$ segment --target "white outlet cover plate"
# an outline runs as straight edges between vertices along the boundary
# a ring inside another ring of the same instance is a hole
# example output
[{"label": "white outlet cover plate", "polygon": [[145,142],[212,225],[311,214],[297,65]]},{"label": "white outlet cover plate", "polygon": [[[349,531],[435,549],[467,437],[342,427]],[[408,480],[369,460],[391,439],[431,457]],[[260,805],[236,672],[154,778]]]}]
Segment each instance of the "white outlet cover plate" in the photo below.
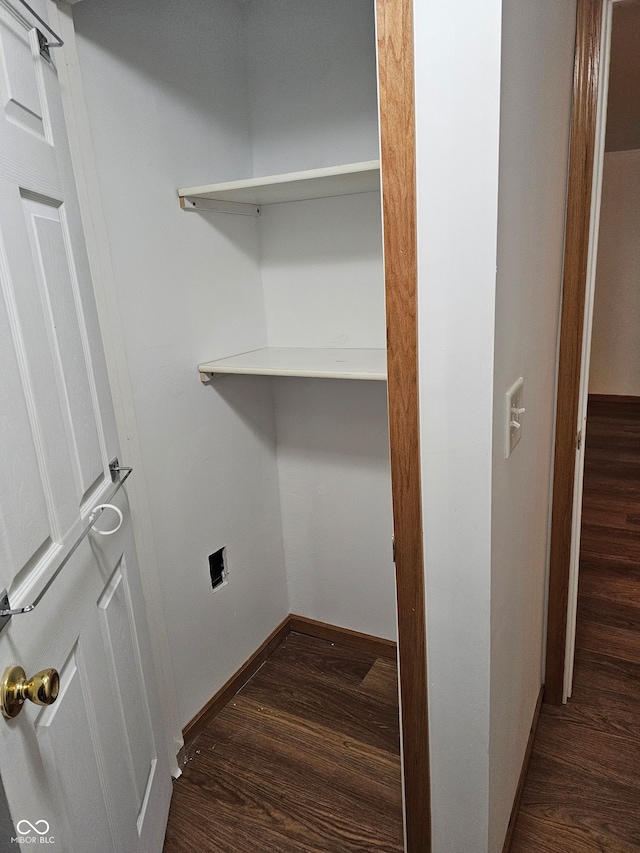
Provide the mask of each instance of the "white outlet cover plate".
[{"label": "white outlet cover plate", "polygon": [[[505,395],[505,459],[509,457],[520,440],[523,431],[522,420],[522,414],[514,414],[512,409],[517,409],[524,408],[523,403],[523,379],[521,376],[508,390]],[[521,425],[517,427],[512,426],[512,421],[515,421]]]}]

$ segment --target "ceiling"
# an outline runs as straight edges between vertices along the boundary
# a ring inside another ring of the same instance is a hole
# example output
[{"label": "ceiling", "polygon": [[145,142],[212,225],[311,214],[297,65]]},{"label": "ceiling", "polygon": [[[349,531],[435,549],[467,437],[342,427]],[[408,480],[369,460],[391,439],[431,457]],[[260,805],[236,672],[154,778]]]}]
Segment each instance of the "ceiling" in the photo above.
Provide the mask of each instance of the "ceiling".
[{"label": "ceiling", "polygon": [[623,0],[613,6],[613,18],[606,137],[606,151],[640,149],[640,0]]}]

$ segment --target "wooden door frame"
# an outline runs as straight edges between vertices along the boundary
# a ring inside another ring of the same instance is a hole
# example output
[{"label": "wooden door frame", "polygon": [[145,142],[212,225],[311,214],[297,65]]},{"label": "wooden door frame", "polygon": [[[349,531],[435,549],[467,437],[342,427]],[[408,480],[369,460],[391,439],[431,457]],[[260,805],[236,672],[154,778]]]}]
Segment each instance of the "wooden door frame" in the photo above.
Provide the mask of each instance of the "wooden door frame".
[{"label": "wooden door frame", "polygon": [[576,459],[576,445],[578,426],[588,264],[590,243],[591,208],[600,87],[602,79],[602,39],[604,0],[577,0],[576,41],[569,160],[563,282],[557,386],[556,423],[551,524],[545,684],[545,701],[560,705],[564,699],[564,679],[567,660],[567,636],[571,562]]},{"label": "wooden door frame", "polygon": [[399,676],[401,706],[406,848],[407,853],[431,853],[430,774],[428,718],[426,629],[418,400],[417,264],[413,26],[413,0],[376,0],[381,147],[383,220],[387,330],[388,390],[397,601]]}]

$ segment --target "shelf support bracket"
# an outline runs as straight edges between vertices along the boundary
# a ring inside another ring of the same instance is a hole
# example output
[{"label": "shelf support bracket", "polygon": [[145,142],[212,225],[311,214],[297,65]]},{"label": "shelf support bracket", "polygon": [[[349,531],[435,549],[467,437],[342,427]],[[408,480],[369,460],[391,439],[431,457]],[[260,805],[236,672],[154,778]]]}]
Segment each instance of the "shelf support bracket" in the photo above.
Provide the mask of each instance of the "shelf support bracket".
[{"label": "shelf support bracket", "polygon": [[204,212],[220,212],[231,214],[255,216],[259,216],[261,212],[260,206],[252,203],[238,202],[196,197],[184,196],[180,196],[180,207],[185,211]]},{"label": "shelf support bracket", "polygon": [[227,374],[216,372],[207,372],[199,371],[200,380],[203,384],[207,384],[214,381],[224,378]]}]

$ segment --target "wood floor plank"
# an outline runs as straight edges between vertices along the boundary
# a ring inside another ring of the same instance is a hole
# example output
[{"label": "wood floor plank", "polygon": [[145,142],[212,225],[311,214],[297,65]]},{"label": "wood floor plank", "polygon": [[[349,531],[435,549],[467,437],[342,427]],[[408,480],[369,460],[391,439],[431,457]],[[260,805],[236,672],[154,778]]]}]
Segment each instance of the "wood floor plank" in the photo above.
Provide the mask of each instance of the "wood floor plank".
[{"label": "wood floor plank", "polygon": [[574,683],[572,701],[576,703],[593,705],[603,702],[609,704],[609,693],[615,697],[625,697],[640,707],[640,663],[626,661],[595,651],[579,649],[576,654]]},{"label": "wood floor plank", "polygon": [[396,706],[398,701],[397,667],[394,661],[378,658],[358,688],[359,692],[367,693],[392,708]]},{"label": "wood floor plank", "polygon": [[634,853],[640,852],[640,409],[637,404],[605,402],[589,407],[586,447],[577,632],[573,695],[566,707],[543,706],[515,833],[511,853]]},{"label": "wood floor plank", "polygon": [[279,659],[274,665],[274,670],[265,671],[264,666],[246,686],[244,695],[261,704],[266,704],[276,709],[297,714],[313,721],[324,727],[329,728],[395,754],[399,752],[399,734],[397,708],[385,705],[377,699],[356,691],[342,684],[334,683],[331,690],[327,690],[327,681],[320,673],[308,670],[303,671],[290,660]]},{"label": "wood floor plank", "polygon": [[350,773],[355,771],[364,778],[387,785],[394,790],[394,796],[400,796],[398,756],[363,743],[358,740],[345,738],[343,734],[324,728],[301,717],[261,705],[239,695],[213,722],[207,733],[208,738],[230,743],[250,737],[257,732],[274,740],[284,740],[288,748],[293,748],[305,763],[316,761],[330,766],[332,774],[344,769]]},{"label": "wood floor plank", "polygon": [[[262,729],[246,730],[245,737],[232,741],[204,734],[200,743],[203,756],[199,766],[219,771],[223,764],[234,777],[242,774],[247,767],[261,767],[260,785],[270,788],[277,788],[280,799],[305,804],[304,813],[319,808],[328,814],[341,814],[345,803],[350,803],[362,826],[376,825],[378,814],[392,814],[400,805],[399,772],[389,773],[390,767],[382,765],[378,777],[371,771],[363,753],[352,750],[353,764],[335,759],[336,744],[327,739],[324,750],[305,739],[305,748],[301,751],[300,740],[286,739]],[[384,828],[379,828],[378,836],[387,834]],[[311,777],[314,784],[308,784]]]},{"label": "wood floor plank", "polygon": [[[337,850],[354,851],[401,851],[401,846],[388,844],[384,838],[369,832],[357,814],[350,817],[343,812],[335,814],[324,809],[322,802],[282,796],[279,790],[264,784],[251,769],[231,764],[223,759],[190,772],[190,789],[172,803],[172,814],[177,808],[191,816],[187,830],[179,830],[170,817],[164,849],[173,853],[202,853],[206,851],[233,853],[256,851],[272,851],[276,853],[332,853]],[[201,829],[199,836],[195,836],[190,828],[195,825]],[[215,804],[216,819],[210,818],[211,805]]]},{"label": "wood floor plank", "polygon": [[271,656],[269,670],[273,672],[281,664],[287,664],[301,671],[309,671],[320,675],[324,678],[330,678],[347,685],[359,684],[377,660],[376,655],[311,636],[292,632]]},{"label": "wood floor plank", "polygon": [[[621,507],[617,506],[616,509],[612,509],[612,501],[609,499],[600,504],[591,504],[587,506],[583,505],[583,509],[582,518],[584,531],[587,525],[598,528],[607,527],[623,530],[627,528],[630,513],[628,511],[626,507]],[[630,504],[628,510],[635,511],[634,505]]]},{"label": "wood floor plank", "polygon": [[[638,805],[638,782],[637,775],[640,764],[640,742],[630,731],[625,734],[604,732],[589,724],[588,720],[541,718],[539,726],[540,738],[533,767],[543,761],[548,769],[546,775],[559,783],[566,777],[572,777],[561,783],[566,796],[572,791],[583,798],[590,791],[601,800],[625,801],[634,807]],[[533,794],[526,791],[522,802],[528,803]],[[547,799],[548,790],[542,794]]]},{"label": "wood floor plank", "polygon": [[574,693],[574,700],[565,706],[545,706],[545,719],[550,726],[557,727],[557,721],[563,721],[563,730],[568,732],[571,725],[579,728],[582,732],[575,732],[574,736],[577,742],[583,739],[588,742],[591,731],[631,739],[630,747],[634,752],[637,747],[637,707],[634,699],[603,691],[598,691],[598,700],[593,702],[590,695],[585,696],[585,701],[577,701]]},{"label": "wood floor plank", "polygon": [[543,808],[533,813],[526,813],[519,819],[511,851],[536,851],[536,853],[638,853],[638,847],[635,842],[630,842],[624,838],[616,838],[616,830],[617,820],[626,814],[622,807],[617,810],[613,808],[607,816],[608,826],[604,831],[589,817],[589,813],[582,809],[578,810],[562,809],[555,803],[547,809]]},{"label": "wood floor plank", "polygon": [[[604,586],[608,581],[606,572],[603,572],[600,596],[596,597],[584,594],[581,589],[579,604],[580,616],[584,624],[588,626],[595,624],[611,629],[615,629],[639,633],[640,623],[640,607],[632,601],[628,604],[619,602],[611,601],[605,590]],[[632,588],[636,582],[630,572],[629,584]],[[606,645],[600,650],[607,653]],[[636,659],[640,661],[640,652]]]},{"label": "wood floor plank", "polygon": [[318,639],[291,634],[252,679],[208,725],[192,745],[182,777],[175,782],[164,853],[204,853],[209,850],[224,853],[339,853],[401,853],[403,845],[400,758],[397,746],[398,734],[397,671],[393,662]]},{"label": "wood floor plank", "polygon": [[633,496],[626,495],[618,498],[613,502],[609,496],[602,494],[598,494],[588,499],[585,494],[583,501],[583,514],[582,519],[588,523],[591,522],[590,514],[597,518],[598,513],[603,514],[608,513],[611,515],[620,515],[626,518],[638,512],[638,498]]},{"label": "wood floor plank", "polygon": [[582,599],[586,598],[607,601],[615,605],[636,607],[640,599],[640,565],[632,566],[619,560],[598,560],[600,571],[592,570],[589,560],[584,559],[582,563],[580,583]]},{"label": "wood floor plank", "polygon": [[640,560],[640,533],[636,530],[623,530],[610,527],[594,526],[587,524],[582,524],[581,552],[589,556],[596,556],[609,557],[613,554],[620,560],[628,560],[635,564]]},{"label": "wood floor plank", "polygon": [[[382,785],[371,782],[365,786],[358,774],[318,772],[318,768],[294,755],[280,742],[272,743],[255,732],[250,741],[225,744],[201,735],[202,752],[197,757],[197,771],[191,770],[191,784],[198,786],[205,802],[215,800],[217,833],[228,831],[231,845],[238,823],[243,823],[254,844],[246,850],[264,849],[265,840],[271,838],[274,850],[280,850],[283,832],[301,850],[401,850],[401,834],[395,821],[384,820],[400,807],[399,799],[390,803],[389,791]],[[261,769],[258,777],[256,767]]]}]

